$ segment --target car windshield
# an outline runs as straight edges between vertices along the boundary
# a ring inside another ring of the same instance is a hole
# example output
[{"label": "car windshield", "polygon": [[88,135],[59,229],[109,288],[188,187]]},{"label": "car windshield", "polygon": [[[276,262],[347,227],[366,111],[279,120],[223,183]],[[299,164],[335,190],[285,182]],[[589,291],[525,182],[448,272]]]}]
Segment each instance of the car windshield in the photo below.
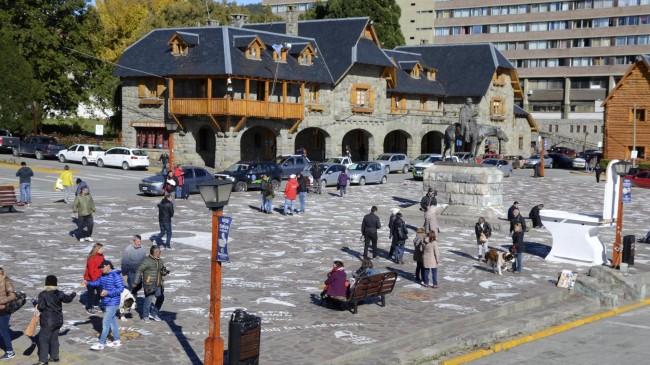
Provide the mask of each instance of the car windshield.
[{"label": "car windshield", "polygon": [[147,156],[147,153],[143,150],[134,149],[133,151],[132,149],[132,154],[136,156]]},{"label": "car windshield", "polygon": [[333,163],[342,163],[342,158],[330,158],[326,160],[326,162]]},{"label": "car windshield", "polygon": [[539,155],[532,155],[528,158],[531,159],[538,159],[540,158]]},{"label": "car windshield", "polygon": [[383,155],[378,156],[377,160],[384,161],[385,161],[389,160],[391,156],[389,155],[385,155],[381,154]]},{"label": "car windshield", "polygon": [[353,164],[350,168],[350,170],[358,171],[362,171],[366,169],[368,166],[368,164],[366,163],[355,163],[357,164]]},{"label": "car windshield", "polygon": [[235,163],[227,168],[225,171],[231,172],[235,172],[246,171],[249,169],[249,165],[245,164]]},{"label": "car windshield", "polygon": [[436,161],[441,161],[441,158],[436,156],[431,156],[426,159],[426,162],[431,163],[438,162]]},{"label": "car windshield", "polygon": [[427,155],[420,155],[414,160],[417,161],[424,161],[428,159],[429,158],[431,158],[431,156]]},{"label": "car windshield", "polygon": [[487,159],[489,160],[485,160],[481,163],[485,164],[490,165],[497,165],[497,160]]}]

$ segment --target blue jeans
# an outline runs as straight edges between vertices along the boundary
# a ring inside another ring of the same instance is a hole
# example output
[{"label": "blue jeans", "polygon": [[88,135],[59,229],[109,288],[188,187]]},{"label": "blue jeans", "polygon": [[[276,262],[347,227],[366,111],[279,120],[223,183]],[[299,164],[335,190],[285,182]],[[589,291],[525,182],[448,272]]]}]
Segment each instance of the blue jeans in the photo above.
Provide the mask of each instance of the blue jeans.
[{"label": "blue jeans", "polygon": [[[437,268],[424,268],[423,273],[423,280],[425,284],[429,285],[429,278],[430,276],[431,278],[432,285],[436,285],[436,287],[438,283],[437,280]],[[431,274],[429,277],[429,272]]]},{"label": "blue jeans", "polygon": [[31,203],[31,184],[29,183],[21,183],[20,186],[20,202],[28,204]]},{"label": "blue jeans", "polygon": [[11,314],[0,314],[0,339],[4,346],[4,350],[7,352],[13,352],[13,349],[11,341],[11,337],[9,327],[9,323]]},{"label": "blue jeans", "polygon": [[518,252],[514,255],[515,257],[515,261],[513,261],[512,270],[514,271],[521,272],[523,267],[523,254],[522,252]]},{"label": "blue jeans", "polygon": [[394,253],[396,261],[402,261],[405,249],[405,243],[403,242],[397,242],[395,248],[395,253]]},{"label": "blue jeans", "polygon": [[339,192],[341,197],[347,193],[346,189],[347,187],[347,185],[340,185],[339,188]]},{"label": "blue jeans", "polygon": [[178,200],[179,199],[183,198],[182,192],[183,190],[183,186],[179,186],[177,185],[175,189],[175,196]]},{"label": "blue jeans", "polygon": [[267,212],[271,213],[272,211],[272,200],[268,198],[262,197],[262,204],[261,208],[262,212]]},{"label": "blue jeans", "polygon": [[145,296],[142,313],[142,318],[147,319],[152,312],[152,306],[155,298],[155,303],[153,307],[153,314],[158,315],[164,301],[164,292],[162,287],[155,289],[155,292]]},{"label": "blue jeans", "polygon": [[[167,223],[159,222],[160,229],[160,233],[154,237],[157,244],[157,245],[161,246],[166,246],[167,248],[171,248],[171,244],[172,230],[171,223]],[[166,240],[164,245],[163,245],[162,240],[162,236],[166,236]]]},{"label": "blue jeans", "polygon": [[284,213],[285,215],[290,213],[293,214],[293,206],[294,200],[285,199],[284,206]]},{"label": "blue jeans", "polygon": [[102,331],[99,340],[99,344],[105,345],[106,343],[109,332],[109,330],[112,332],[114,341],[120,340],[119,328],[116,314],[119,308],[119,305],[112,306],[105,306],[104,316],[102,322]]},{"label": "blue jeans", "polygon": [[305,192],[300,192],[299,195],[300,208],[300,212],[303,212],[304,214],[305,208],[305,201],[307,193]]}]

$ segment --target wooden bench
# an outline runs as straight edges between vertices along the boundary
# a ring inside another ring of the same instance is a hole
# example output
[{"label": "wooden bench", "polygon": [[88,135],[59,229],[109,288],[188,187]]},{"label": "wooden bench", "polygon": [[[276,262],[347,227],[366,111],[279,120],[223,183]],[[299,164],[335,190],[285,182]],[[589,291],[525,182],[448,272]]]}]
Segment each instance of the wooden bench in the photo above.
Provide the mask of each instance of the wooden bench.
[{"label": "wooden bench", "polygon": [[0,185],[0,207],[5,208],[9,208],[9,212],[13,212],[16,211],[14,206],[19,204],[16,198],[14,186],[10,185]]},{"label": "wooden bench", "polygon": [[393,272],[387,272],[385,273],[381,273],[359,279],[350,290],[350,294],[346,302],[343,302],[352,313],[356,315],[358,303],[370,298],[379,297],[380,299],[379,305],[383,307],[385,306],[385,295],[390,294],[393,290],[397,280],[397,273]]}]

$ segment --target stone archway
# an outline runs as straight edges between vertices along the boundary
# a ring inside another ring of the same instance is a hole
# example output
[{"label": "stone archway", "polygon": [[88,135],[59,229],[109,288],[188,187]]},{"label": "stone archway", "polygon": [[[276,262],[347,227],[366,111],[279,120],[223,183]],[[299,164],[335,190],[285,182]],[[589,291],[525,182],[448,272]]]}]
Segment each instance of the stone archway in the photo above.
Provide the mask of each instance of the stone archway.
[{"label": "stone archway", "polygon": [[444,141],[444,136],[442,132],[436,131],[430,131],[423,136],[421,144],[421,153],[425,154],[426,153],[434,153],[441,154],[443,149]]},{"label": "stone archway", "polygon": [[411,140],[411,136],[406,132],[402,130],[395,130],[390,132],[385,136],[383,146],[383,153],[401,153],[408,154],[408,147]]},{"label": "stone archway", "polygon": [[240,150],[241,160],[246,161],[271,161],[275,160],[277,152],[277,136],[271,129],[260,126],[255,126],[248,129],[242,134],[240,142]]},{"label": "stone archway", "polygon": [[211,167],[215,167],[216,142],[216,138],[213,129],[208,126],[202,126],[196,134],[196,152],[201,158],[206,166]]},{"label": "stone archway", "polygon": [[303,130],[298,133],[295,138],[295,151],[304,148],[307,150],[307,157],[312,161],[325,161],[326,157],[326,146],[330,136],[322,129],[314,127],[310,127]]},{"label": "stone archway", "polygon": [[342,141],[342,145],[341,154],[344,155],[347,147],[349,147],[351,152],[353,161],[363,161],[368,160],[369,154],[369,149],[373,140],[372,134],[365,130],[361,129],[355,129],[350,131],[345,134]]}]

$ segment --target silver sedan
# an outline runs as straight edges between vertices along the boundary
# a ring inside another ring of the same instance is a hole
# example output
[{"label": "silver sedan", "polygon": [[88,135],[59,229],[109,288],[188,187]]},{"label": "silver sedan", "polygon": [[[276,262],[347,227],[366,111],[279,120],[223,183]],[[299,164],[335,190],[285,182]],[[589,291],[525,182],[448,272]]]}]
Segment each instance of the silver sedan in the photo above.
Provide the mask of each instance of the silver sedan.
[{"label": "silver sedan", "polygon": [[380,163],[363,161],[355,163],[349,167],[350,183],[353,184],[365,185],[367,183],[378,183],[383,184],[387,182],[386,172]]}]

